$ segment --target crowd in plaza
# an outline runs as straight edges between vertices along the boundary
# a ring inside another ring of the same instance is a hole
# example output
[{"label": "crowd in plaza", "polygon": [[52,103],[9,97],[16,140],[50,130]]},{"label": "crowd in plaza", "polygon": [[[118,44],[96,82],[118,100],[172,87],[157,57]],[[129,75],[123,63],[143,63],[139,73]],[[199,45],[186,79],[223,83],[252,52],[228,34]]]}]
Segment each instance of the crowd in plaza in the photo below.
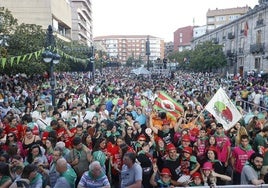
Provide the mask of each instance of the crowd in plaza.
[{"label": "crowd in plaza", "polygon": [[[162,75],[153,78],[131,75],[129,68],[103,69],[101,73],[93,79],[90,73],[64,73],[56,74],[55,101],[55,106],[52,105],[52,99],[50,81],[47,75],[38,75],[30,76],[19,74],[11,76],[1,75],[0,86],[0,187],[24,187],[39,188],[43,187],[60,188],[89,188],[100,187],[107,188],[112,187],[117,188],[136,187],[136,188],[201,186],[263,184],[268,183],[268,154],[267,150],[268,120],[267,110],[268,106],[268,86],[265,80],[257,77],[240,78],[242,77],[228,78],[219,74],[207,73],[193,73],[177,71],[170,76]],[[224,89],[243,117],[234,126],[227,130],[204,108],[220,87]],[[183,112],[176,119],[164,110],[155,110],[154,103],[160,91],[164,91],[169,96],[183,106]]]}]

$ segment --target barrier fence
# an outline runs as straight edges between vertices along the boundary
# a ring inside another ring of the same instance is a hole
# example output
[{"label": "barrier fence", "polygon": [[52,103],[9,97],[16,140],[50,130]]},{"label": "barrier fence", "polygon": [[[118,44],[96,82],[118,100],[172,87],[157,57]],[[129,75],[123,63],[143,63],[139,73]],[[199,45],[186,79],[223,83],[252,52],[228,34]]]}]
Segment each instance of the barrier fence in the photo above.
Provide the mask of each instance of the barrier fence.
[{"label": "barrier fence", "polygon": [[[268,184],[262,184],[260,185],[232,185],[218,186],[212,187],[215,188],[268,188]],[[212,188],[209,186],[196,186],[193,188]],[[175,188],[179,188],[181,187],[177,187]]]}]

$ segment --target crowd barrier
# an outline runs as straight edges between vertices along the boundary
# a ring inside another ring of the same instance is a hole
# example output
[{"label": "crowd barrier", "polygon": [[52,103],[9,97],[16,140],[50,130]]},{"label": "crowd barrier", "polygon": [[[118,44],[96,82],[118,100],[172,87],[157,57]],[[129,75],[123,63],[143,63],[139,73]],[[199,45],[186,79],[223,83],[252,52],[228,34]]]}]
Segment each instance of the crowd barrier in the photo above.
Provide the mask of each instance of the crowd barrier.
[{"label": "crowd barrier", "polygon": [[[213,187],[215,188],[268,188],[268,184],[262,184],[260,185],[232,185],[218,186]],[[212,188],[209,186],[196,186],[193,188]],[[174,187],[177,188],[182,188],[180,187]]]}]

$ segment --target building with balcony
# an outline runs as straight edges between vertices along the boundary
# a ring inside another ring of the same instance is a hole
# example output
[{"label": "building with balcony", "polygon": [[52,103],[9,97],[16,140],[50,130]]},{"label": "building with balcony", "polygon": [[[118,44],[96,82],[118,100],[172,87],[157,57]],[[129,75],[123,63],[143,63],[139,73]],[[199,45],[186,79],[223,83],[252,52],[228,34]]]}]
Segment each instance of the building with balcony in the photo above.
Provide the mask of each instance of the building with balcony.
[{"label": "building with balcony", "polygon": [[19,24],[23,23],[28,24],[32,24],[41,25],[44,30],[48,28],[48,25],[52,25],[53,30],[60,39],[67,41],[71,41],[71,34],[72,20],[70,2],[67,0],[24,0],[20,1],[14,0],[0,0],[0,6],[4,7],[11,11],[12,15],[17,19]]},{"label": "building with balcony", "polygon": [[235,74],[239,73],[242,77],[253,71],[257,73],[263,72],[268,73],[268,34],[267,36],[268,28],[268,5],[267,0],[263,0],[257,5],[253,9],[249,9],[249,11],[235,20],[230,22],[211,31],[202,36],[193,39],[192,44],[192,48],[195,48],[196,45],[200,44],[205,41],[216,41],[216,43],[222,45],[223,51],[226,55],[227,59],[227,67],[226,71]]},{"label": "building with balcony", "polygon": [[144,62],[148,61],[147,60],[146,51],[146,43],[147,37],[149,37],[150,45],[150,55],[149,57],[151,61],[155,61],[158,58],[164,59],[164,40],[153,36],[143,35],[110,35],[108,36],[102,36],[96,37],[92,40],[94,40],[94,46],[97,42],[98,43],[106,48],[106,52],[109,56],[110,58],[115,60],[123,64],[131,57],[135,59],[140,59]]},{"label": "building with balcony", "polygon": [[89,0],[71,0],[72,21],[72,40],[78,41],[83,44],[90,46],[92,46],[91,45],[93,41],[93,32],[92,34],[93,29],[92,22],[93,22],[92,15],[92,8],[91,1]]},{"label": "building with balcony", "polygon": [[210,31],[224,25],[237,19],[243,15],[246,14],[249,9],[249,7],[247,6],[245,7],[240,7],[234,8],[222,9],[208,10],[206,15],[207,25],[207,30]]},{"label": "building with balcony", "polygon": [[180,28],[175,31],[174,34],[174,51],[180,51],[180,52],[184,50],[191,49],[191,41],[193,38],[193,26],[189,26],[181,28]]}]

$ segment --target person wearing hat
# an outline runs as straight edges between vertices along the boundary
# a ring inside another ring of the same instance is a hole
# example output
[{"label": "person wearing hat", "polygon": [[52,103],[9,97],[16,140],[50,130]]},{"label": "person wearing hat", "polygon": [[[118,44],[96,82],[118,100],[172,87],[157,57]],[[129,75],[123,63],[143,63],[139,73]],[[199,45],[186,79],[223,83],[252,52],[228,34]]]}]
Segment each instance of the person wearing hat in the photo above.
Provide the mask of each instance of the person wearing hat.
[{"label": "person wearing hat", "polygon": [[152,116],[150,116],[150,124],[149,122],[150,127],[155,134],[164,140],[165,144],[174,143],[174,136],[176,131],[178,130],[179,124],[175,124],[172,128],[171,126],[171,122],[169,121],[163,121],[162,128],[162,130],[161,130],[155,126],[153,124]]},{"label": "person wearing hat", "polygon": [[157,165],[160,171],[161,169],[162,171],[164,159],[166,155],[166,149],[165,144],[162,138],[158,137],[156,137],[155,140],[155,149],[153,151],[153,155],[154,163],[155,161]]},{"label": "person wearing hat", "polygon": [[201,176],[200,172],[195,172],[195,173],[191,175],[193,176],[191,176],[193,181],[189,183],[190,188],[191,187],[198,186],[204,186],[202,178],[202,174]]},{"label": "person wearing hat", "polygon": [[184,185],[180,182],[177,182],[181,174],[180,171],[181,173],[180,167],[181,169],[180,162],[180,158],[176,148],[173,143],[170,143],[166,145],[167,156],[165,158],[163,162],[163,168],[168,168],[170,170],[171,174],[171,180],[173,185],[178,186]]},{"label": "person wearing hat", "polygon": [[215,172],[213,166],[212,162],[205,162],[202,167],[202,178],[204,182],[204,185],[207,186],[216,186],[217,184],[217,178],[221,178],[223,180],[227,181],[231,181],[231,177],[227,176],[223,174],[219,174]]},{"label": "person wearing hat", "polygon": [[184,149],[184,148],[192,146],[191,145],[191,140],[189,134],[184,134],[181,138],[181,144],[179,144],[178,150],[179,154],[182,154]]},{"label": "person wearing hat", "polygon": [[144,134],[140,134],[137,139],[136,143],[134,144],[134,148],[135,152],[139,152],[142,148],[142,146],[147,140],[146,141],[146,136]]},{"label": "person wearing hat", "polygon": [[158,169],[156,163],[153,166],[153,173],[150,179],[150,184],[155,187],[160,188],[168,187],[170,188],[174,188],[174,187],[171,183],[171,173],[169,169],[168,168],[164,168],[161,170],[160,177],[159,175],[156,179],[157,172],[158,174]]},{"label": "person wearing hat", "polygon": [[181,154],[179,158],[180,166],[181,166],[180,170],[181,175],[185,175],[189,176],[196,172],[199,169],[200,165],[197,160],[195,156],[191,154],[193,153],[193,151],[191,147],[184,147],[183,151],[182,152],[182,156]]}]

